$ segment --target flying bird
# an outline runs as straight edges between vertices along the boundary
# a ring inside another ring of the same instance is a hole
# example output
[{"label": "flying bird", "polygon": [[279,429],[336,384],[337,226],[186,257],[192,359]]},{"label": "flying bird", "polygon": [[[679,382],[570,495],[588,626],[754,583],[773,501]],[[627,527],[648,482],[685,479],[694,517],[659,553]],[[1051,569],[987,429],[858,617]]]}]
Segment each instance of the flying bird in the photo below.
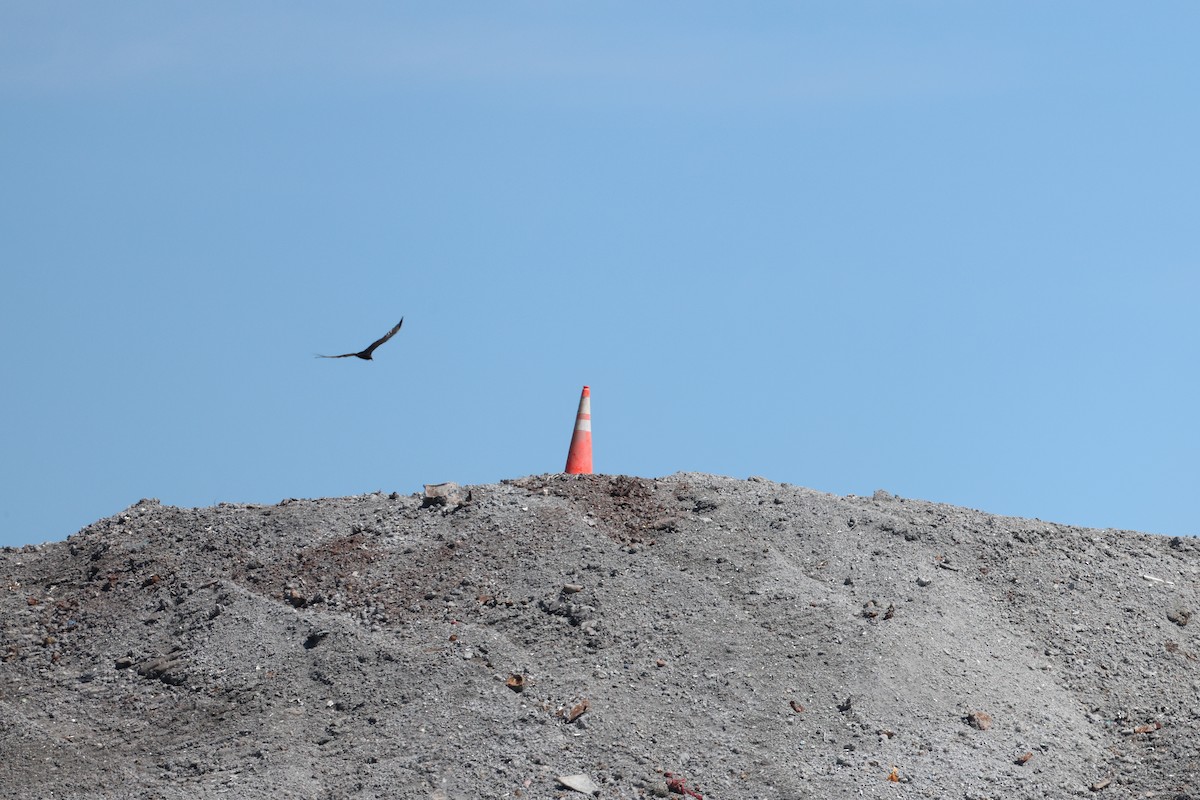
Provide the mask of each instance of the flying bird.
[{"label": "flying bird", "polygon": [[372,353],[380,346],[385,343],[391,338],[400,330],[404,320],[403,316],[398,324],[395,326],[386,334],[371,344],[365,349],[359,352],[349,353],[337,355],[317,355],[317,357],[324,358],[338,358],[355,357],[366,360],[372,360]]}]

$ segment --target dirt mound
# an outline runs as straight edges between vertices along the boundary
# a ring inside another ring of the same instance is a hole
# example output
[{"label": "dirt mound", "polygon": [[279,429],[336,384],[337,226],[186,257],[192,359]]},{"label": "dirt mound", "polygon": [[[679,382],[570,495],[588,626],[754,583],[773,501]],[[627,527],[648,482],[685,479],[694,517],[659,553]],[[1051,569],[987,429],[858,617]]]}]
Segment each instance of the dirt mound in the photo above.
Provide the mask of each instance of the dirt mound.
[{"label": "dirt mound", "polygon": [[424,496],[382,495],[182,510],[146,500],[59,543],[0,553],[0,796],[16,798],[581,798],[593,790],[602,798],[1030,798],[1092,796],[1162,798],[1200,797],[1199,645],[1192,625],[1200,552],[1194,540],[1083,529],[892,497],[839,497],[766,481],[681,473],[657,480],[615,476],[540,476]]}]

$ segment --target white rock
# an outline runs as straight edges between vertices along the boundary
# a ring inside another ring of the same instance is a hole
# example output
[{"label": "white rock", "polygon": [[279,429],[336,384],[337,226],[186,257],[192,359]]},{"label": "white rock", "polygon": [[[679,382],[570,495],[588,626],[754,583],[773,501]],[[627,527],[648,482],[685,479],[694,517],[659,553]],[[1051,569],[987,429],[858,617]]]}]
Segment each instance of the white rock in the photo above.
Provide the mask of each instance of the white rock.
[{"label": "white rock", "polygon": [[592,795],[596,794],[600,791],[600,787],[587,775],[579,774],[578,775],[558,776],[557,781],[561,784],[566,787],[585,794]]}]

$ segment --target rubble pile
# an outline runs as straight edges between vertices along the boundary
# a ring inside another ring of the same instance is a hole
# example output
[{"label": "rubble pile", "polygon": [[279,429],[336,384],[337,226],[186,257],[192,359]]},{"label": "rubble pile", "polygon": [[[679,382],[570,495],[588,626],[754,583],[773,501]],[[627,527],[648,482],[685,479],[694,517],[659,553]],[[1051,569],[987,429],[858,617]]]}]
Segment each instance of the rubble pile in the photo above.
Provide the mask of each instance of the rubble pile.
[{"label": "rubble pile", "polygon": [[1200,548],[1194,540],[1072,527],[891,496],[840,497],[771,481],[682,473],[658,479],[603,475],[535,475],[488,486],[432,485],[418,495],[389,494],[190,509],[145,500],[61,542],[0,552],[0,798],[527,798],[915,798],[1200,797],[1200,643],[1196,642]]}]

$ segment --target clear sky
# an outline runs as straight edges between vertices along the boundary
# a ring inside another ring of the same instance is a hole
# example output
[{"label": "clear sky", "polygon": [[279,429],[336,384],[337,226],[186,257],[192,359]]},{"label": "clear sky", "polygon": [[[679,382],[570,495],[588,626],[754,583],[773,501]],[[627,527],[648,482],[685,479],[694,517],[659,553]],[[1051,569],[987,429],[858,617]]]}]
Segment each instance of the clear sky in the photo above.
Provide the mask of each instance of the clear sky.
[{"label": "clear sky", "polygon": [[[581,386],[591,385],[597,472],[655,476],[686,470],[767,478],[845,495],[875,490],[1063,523],[1184,535],[1200,532],[1197,521],[1200,114],[1199,6],[1191,2],[605,2],[0,2],[0,327],[5,351],[0,389],[0,545],[58,540],[147,496],[180,506],[417,490],[426,482],[486,483],[563,468]],[[369,362],[312,358],[362,348],[404,316],[405,328]]]}]

